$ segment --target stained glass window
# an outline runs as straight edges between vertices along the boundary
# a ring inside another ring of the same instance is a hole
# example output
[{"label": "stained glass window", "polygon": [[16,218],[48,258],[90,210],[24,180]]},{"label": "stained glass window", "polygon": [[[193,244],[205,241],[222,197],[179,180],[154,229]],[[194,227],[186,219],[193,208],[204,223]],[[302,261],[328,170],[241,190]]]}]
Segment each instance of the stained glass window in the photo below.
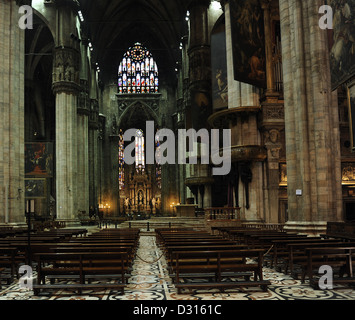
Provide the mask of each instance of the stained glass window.
[{"label": "stained glass window", "polygon": [[[158,163],[156,163],[156,169],[155,167],[156,173],[156,183],[158,188],[161,189],[161,165]],[[156,158],[158,158],[159,159],[161,155],[160,148],[160,142],[158,134],[156,134],[155,139],[156,154]]]},{"label": "stained glass window", "polygon": [[119,190],[123,190],[124,188],[125,177],[124,174],[124,143],[122,130],[120,130],[119,139]]},{"label": "stained glass window", "polygon": [[123,59],[118,69],[118,88],[120,94],[145,93],[155,93],[159,92],[158,67],[150,51],[137,42],[134,46],[128,49],[128,50],[124,55]]},{"label": "stained glass window", "polygon": [[135,152],[136,162],[135,160],[136,165],[136,169],[138,173],[140,173],[144,172],[145,168],[145,158],[144,147],[145,149],[144,142],[144,136],[142,130],[138,130],[136,131],[135,144]]}]

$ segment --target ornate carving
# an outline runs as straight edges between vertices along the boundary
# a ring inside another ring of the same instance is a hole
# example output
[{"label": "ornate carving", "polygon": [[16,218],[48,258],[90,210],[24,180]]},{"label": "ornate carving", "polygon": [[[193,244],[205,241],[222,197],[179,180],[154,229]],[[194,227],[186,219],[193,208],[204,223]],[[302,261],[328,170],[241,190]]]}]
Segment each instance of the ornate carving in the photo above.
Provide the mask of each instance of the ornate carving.
[{"label": "ornate carving", "polygon": [[280,185],[283,186],[287,186],[287,165],[283,163],[284,164],[280,164]]},{"label": "ornate carving", "polygon": [[342,182],[345,184],[350,184],[348,183],[354,184],[355,182],[355,163],[342,163]]},{"label": "ornate carving", "polygon": [[56,92],[60,91],[71,92],[80,90],[79,67],[79,54],[76,50],[69,48],[57,48],[54,53],[53,76],[53,90]]},{"label": "ornate carving", "polygon": [[231,156],[232,162],[261,162],[265,160],[267,156],[267,151],[264,147],[255,145],[250,145],[248,146],[232,146],[231,149]]},{"label": "ornate carving", "polygon": [[89,115],[90,111],[90,105],[89,98],[88,94],[84,91],[81,91],[78,97],[78,103],[77,108],[78,114],[80,114]]},{"label": "ornate carving", "polygon": [[211,77],[210,54],[210,47],[195,47],[189,51],[190,75],[189,73],[190,85],[196,82],[203,81],[210,81]]},{"label": "ornate carving", "polygon": [[90,105],[89,124],[89,128],[93,130],[98,130],[99,128],[99,108],[98,101],[93,99],[91,100],[90,101]]},{"label": "ornate carving", "polygon": [[275,119],[280,120],[284,120],[284,106],[282,105],[276,105],[268,106],[264,105],[262,109],[263,119],[266,120]]},{"label": "ornate carving", "polygon": [[278,161],[280,157],[280,153],[281,147],[272,147],[274,148],[269,148],[268,151],[268,160],[271,161],[276,160]]},{"label": "ornate carving", "polygon": [[239,118],[241,118],[245,120],[248,119],[250,114],[255,114],[259,113],[260,109],[260,107],[250,106],[246,106],[248,107],[243,107],[231,108],[213,113],[208,119],[208,123],[209,123],[211,127],[216,128],[222,129],[223,128],[229,128],[229,124],[231,121],[232,125],[236,125],[238,117]]},{"label": "ornate carving", "polygon": [[275,144],[280,142],[280,134],[279,130],[275,129],[271,129],[271,130],[265,132],[264,135],[264,143],[267,144]]},{"label": "ornate carving", "polygon": [[113,115],[112,124],[111,133],[112,135],[116,135],[118,134],[118,130],[117,123],[116,115]]}]

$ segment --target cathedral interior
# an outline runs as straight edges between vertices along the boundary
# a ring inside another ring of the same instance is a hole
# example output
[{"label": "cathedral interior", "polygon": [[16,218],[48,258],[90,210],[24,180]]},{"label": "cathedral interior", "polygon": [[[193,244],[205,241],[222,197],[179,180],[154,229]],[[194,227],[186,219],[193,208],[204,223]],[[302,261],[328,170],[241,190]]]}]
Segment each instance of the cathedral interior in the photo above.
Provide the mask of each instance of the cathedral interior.
[{"label": "cathedral interior", "polygon": [[[135,219],[157,216],[170,216],[191,211],[189,206],[193,205],[197,214],[209,212],[210,208],[237,208],[241,221],[285,224],[290,229],[315,231],[324,229],[327,221],[352,221],[354,217],[355,157],[353,153],[349,109],[349,96],[352,86],[349,68],[341,67],[348,72],[335,78],[334,55],[330,49],[336,38],[336,30],[310,29],[289,19],[298,19],[296,0],[294,8],[279,1],[251,1],[244,6],[227,1],[105,1],[33,0],[4,3],[3,25],[11,26],[2,50],[4,75],[2,104],[11,111],[4,111],[1,177],[2,183],[0,200],[3,208],[0,223],[21,225],[25,220],[25,212],[32,212],[41,220],[54,219],[71,221],[94,214],[110,218],[129,217]],[[154,156],[167,140],[155,134],[167,129],[177,139],[180,130],[195,130],[196,135],[190,139],[198,150],[202,143],[197,136],[204,129],[207,134],[217,130],[221,141],[223,130],[230,130],[230,170],[225,175],[213,175],[211,161],[201,161],[201,154],[193,161],[178,162],[180,147],[164,149],[162,162],[158,164]],[[124,151],[132,138],[122,139],[129,128],[140,131],[142,136],[136,150],[137,160],[130,164],[124,158]],[[18,8],[27,5],[32,8],[31,28],[20,28]],[[347,43],[347,62],[354,56],[354,36]],[[318,24],[320,3],[314,4],[314,17],[310,18],[309,25]],[[153,161],[148,161],[148,146],[152,153]],[[295,39],[297,30],[301,30],[301,39]],[[147,133],[147,124],[152,125],[151,133]],[[12,89],[5,90],[8,83]]]},{"label": "cathedral interior", "polygon": [[[25,227],[30,216],[36,222],[65,222],[68,226],[93,221],[109,221],[115,223],[173,217],[200,218],[212,225],[227,225],[235,223],[282,225],[285,230],[313,234],[325,231],[329,222],[352,223],[355,219],[355,163],[353,125],[355,117],[355,51],[354,0],[330,0],[334,15],[333,28],[320,28],[323,14],[318,10],[326,1],[274,0],[128,0],[0,0],[1,115],[0,226]],[[221,159],[230,160],[228,174],[214,174],[214,169],[221,167]],[[178,140],[179,134],[193,131],[191,136]],[[201,154],[207,144],[209,154]]]}]

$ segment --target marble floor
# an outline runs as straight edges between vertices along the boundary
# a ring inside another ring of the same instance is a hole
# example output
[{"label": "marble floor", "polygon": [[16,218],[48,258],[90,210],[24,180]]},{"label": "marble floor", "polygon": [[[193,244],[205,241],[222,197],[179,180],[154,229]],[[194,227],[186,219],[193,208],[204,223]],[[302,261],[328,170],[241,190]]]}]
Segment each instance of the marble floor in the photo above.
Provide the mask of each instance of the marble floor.
[{"label": "marble floor", "polygon": [[351,287],[347,288],[341,287],[330,290],[315,290],[306,283],[302,285],[300,280],[295,280],[290,276],[267,267],[264,268],[264,279],[272,281],[266,293],[258,288],[240,288],[228,290],[222,293],[217,290],[196,291],[196,290],[182,294],[178,294],[167,272],[165,259],[156,244],[154,236],[141,235],[136,257],[128,284],[123,295],[113,290],[85,291],[80,295],[68,290],[63,290],[56,292],[41,292],[39,296],[34,296],[33,291],[19,287],[19,280],[7,285],[3,282],[0,291],[0,300],[103,300],[107,301],[120,300],[132,301],[145,300],[168,300],[172,301],[193,300],[226,300],[267,300],[271,301],[284,300],[306,300],[310,301],[315,300],[336,300],[340,301],[351,300],[355,300],[355,289]]}]

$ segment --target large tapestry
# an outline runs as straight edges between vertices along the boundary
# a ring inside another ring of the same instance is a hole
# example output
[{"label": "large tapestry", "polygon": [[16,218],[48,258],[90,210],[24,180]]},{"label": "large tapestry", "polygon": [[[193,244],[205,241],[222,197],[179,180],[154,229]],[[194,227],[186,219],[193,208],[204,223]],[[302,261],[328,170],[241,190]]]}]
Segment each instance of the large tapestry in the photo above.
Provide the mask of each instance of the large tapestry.
[{"label": "large tapestry", "polygon": [[264,26],[264,15],[259,0],[230,0],[231,29],[232,33],[233,51],[234,77],[237,81],[248,83],[256,86],[266,88],[265,45]]},{"label": "large tapestry", "polygon": [[53,144],[46,142],[40,142],[36,143],[25,143],[25,172],[26,176],[30,176],[53,177]]},{"label": "large tapestry", "polygon": [[211,62],[212,72],[213,104],[213,110],[223,109],[228,107],[228,97],[227,64],[226,41],[225,24],[223,19],[222,23],[218,24],[214,29],[211,35]]},{"label": "large tapestry", "polygon": [[332,88],[335,89],[355,75],[355,0],[327,0],[333,11],[333,29],[329,29],[330,64],[331,66]]}]

